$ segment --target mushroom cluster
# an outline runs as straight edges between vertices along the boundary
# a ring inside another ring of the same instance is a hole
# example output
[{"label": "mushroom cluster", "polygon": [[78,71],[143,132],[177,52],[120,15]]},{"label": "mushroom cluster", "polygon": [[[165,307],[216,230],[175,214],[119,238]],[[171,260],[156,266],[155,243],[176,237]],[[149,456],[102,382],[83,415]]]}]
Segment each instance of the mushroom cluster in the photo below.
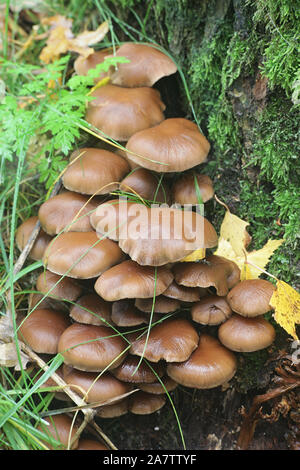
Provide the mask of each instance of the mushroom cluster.
[{"label": "mushroom cluster", "polygon": [[[109,72],[110,82],[92,92],[95,98],[88,106],[86,120],[107,136],[123,144],[125,152],[89,147],[74,150],[62,178],[63,190],[40,205],[37,217],[23,223],[17,230],[16,238],[19,249],[24,247],[37,221],[41,223],[41,229],[29,256],[43,261],[44,267],[36,282],[36,294],[30,297],[29,312],[19,326],[19,337],[38,353],[54,355],[59,352],[64,358],[62,376],[66,383],[81,393],[87,403],[98,403],[98,415],[104,419],[128,413],[149,414],[158,410],[166,403],[166,393],[180,385],[200,389],[210,389],[227,383],[235,374],[237,367],[236,352],[249,352],[268,347],[274,339],[274,329],[262,315],[270,310],[269,301],[274,288],[270,282],[262,280],[240,281],[240,270],[234,262],[212,254],[196,262],[184,262],[185,257],[198,249],[208,250],[217,246],[218,238],[213,225],[195,209],[196,205],[212,198],[214,193],[211,178],[196,171],[196,167],[206,161],[211,146],[194,122],[184,118],[165,118],[163,113],[166,107],[154,85],[160,79],[176,72],[176,67],[169,57],[152,45],[126,43],[117,50],[117,55],[127,57],[130,61]],[[75,62],[75,71],[82,73],[104,60],[106,54],[97,53]],[[206,325],[217,327],[215,335],[207,332]]]}]

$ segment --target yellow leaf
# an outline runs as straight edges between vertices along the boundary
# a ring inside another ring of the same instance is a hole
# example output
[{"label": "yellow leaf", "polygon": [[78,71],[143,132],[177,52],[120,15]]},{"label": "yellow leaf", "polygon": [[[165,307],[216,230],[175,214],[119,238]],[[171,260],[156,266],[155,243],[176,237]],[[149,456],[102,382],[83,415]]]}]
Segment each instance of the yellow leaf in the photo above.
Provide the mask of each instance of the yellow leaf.
[{"label": "yellow leaf", "polygon": [[251,237],[246,230],[246,228],[249,224],[227,210],[220,228],[220,235],[217,249],[213,254],[224,257],[233,261],[237,264],[241,271],[241,280],[258,278],[265,269],[273,253],[284,241],[283,239],[279,240],[270,240],[260,249],[249,252],[245,251],[251,240]]},{"label": "yellow leaf", "polygon": [[295,328],[295,324],[300,324],[300,296],[298,292],[289,285],[283,281],[278,280],[276,286],[277,287],[272,296],[270,301],[270,305],[275,309],[274,317],[275,321],[286,330],[286,332],[292,336],[295,340],[299,340],[298,339]]},{"label": "yellow leaf", "polygon": [[229,242],[232,248],[237,256],[243,256],[245,248],[248,246],[251,241],[251,237],[246,230],[246,228],[249,224],[227,210],[220,228],[220,238],[225,240]]},{"label": "yellow leaf", "polygon": [[181,260],[179,261],[182,262],[194,262],[199,260],[205,258],[206,251],[205,248],[201,248],[203,249],[198,249],[194,251]]}]

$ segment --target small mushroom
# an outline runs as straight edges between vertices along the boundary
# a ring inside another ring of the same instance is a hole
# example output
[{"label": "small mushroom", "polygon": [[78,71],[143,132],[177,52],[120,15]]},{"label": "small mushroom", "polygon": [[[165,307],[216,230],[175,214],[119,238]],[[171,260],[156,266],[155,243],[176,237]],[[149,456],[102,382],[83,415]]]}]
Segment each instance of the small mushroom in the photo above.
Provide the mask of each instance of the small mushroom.
[{"label": "small mushroom", "polygon": [[114,403],[107,405],[100,406],[96,408],[96,415],[102,418],[106,419],[110,418],[114,418],[122,416],[128,413],[128,397],[126,397],[121,400],[119,400],[115,403]]},{"label": "small mushroom", "polygon": [[60,338],[63,333],[70,325],[69,319],[66,313],[44,308],[36,309],[29,314],[20,324],[19,329],[19,338],[32,348],[32,350],[38,353],[51,354],[56,354],[58,351],[58,345]]},{"label": "small mushroom", "polygon": [[75,438],[77,432],[79,428],[77,424],[73,422],[72,418],[64,413],[59,414],[44,418],[48,425],[42,423],[36,428],[49,438],[49,444],[45,439],[44,444],[51,450],[66,450],[70,448],[75,450],[78,445],[78,438]]},{"label": "small mushroom", "polygon": [[213,295],[209,295],[202,298],[197,302],[192,305],[191,312],[192,319],[196,322],[205,325],[218,325],[222,323],[228,319],[231,315],[232,311],[229,305],[226,300],[226,297],[224,297]]},{"label": "small mushroom", "polygon": [[99,238],[96,232],[92,231],[88,232],[67,232],[61,234],[51,241],[44,253],[43,260],[45,267],[52,272],[57,274],[79,279],[90,279],[98,276],[112,266],[122,261],[125,258],[117,243],[113,242],[112,240]]},{"label": "small mushroom", "polygon": [[76,192],[89,195],[102,195],[107,194],[116,189],[118,189],[119,183],[126,175],[130,170],[129,166],[126,160],[120,156],[112,152],[101,149],[88,147],[75,150],[70,157],[70,163],[62,177],[64,187],[70,191]]},{"label": "small mushroom", "polygon": [[[18,228],[16,232],[16,243],[19,250],[22,251],[30,237],[35,227],[38,222],[38,216],[33,216],[23,222]],[[29,258],[36,260],[41,260],[43,256],[45,250],[47,246],[52,239],[52,237],[46,233],[41,228],[37,237],[29,254]]]},{"label": "small mushroom", "polygon": [[214,287],[218,296],[226,296],[229,290],[239,282],[240,278],[240,270],[236,264],[232,261],[220,256],[212,255],[199,262],[179,263],[175,265],[173,269],[175,280],[178,284],[188,287],[201,287],[203,288]]},{"label": "small mushroom", "polygon": [[100,442],[93,439],[84,438],[80,438],[78,444],[76,451],[77,450],[83,451],[86,450],[90,451],[95,450],[110,450],[108,447]]},{"label": "small mushroom", "polygon": [[96,209],[99,204],[99,200],[89,200],[88,197],[78,193],[70,191],[67,191],[52,197],[45,201],[39,208],[38,215],[43,230],[50,235],[56,235],[65,230],[74,232],[72,231],[86,232],[92,230],[90,223],[89,215]]},{"label": "small mushroom", "polygon": [[82,293],[82,287],[73,279],[69,277],[65,276],[63,277],[48,270],[44,270],[38,277],[36,283],[36,287],[38,291],[48,297],[60,300],[75,302]]},{"label": "small mushroom", "polygon": [[219,327],[218,332],[218,337],[222,344],[232,351],[243,352],[251,352],[260,350],[269,347],[275,339],[275,330],[271,323],[270,323],[261,316],[253,318],[245,318],[238,314],[234,314]]},{"label": "small mushroom", "polygon": [[195,173],[189,172],[191,173],[185,173],[177,179],[172,188],[172,198],[173,202],[183,205],[188,204],[196,205],[200,203],[198,193],[199,190],[200,197],[203,203],[204,203],[211,199],[214,195],[214,191],[213,184],[211,178],[207,175]]},{"label": "small mushroom", "polygon": [[142,356],[151,361],[156,363],[162,360],[169,362],[181,362],[187,360],[198,345],[199,337],[197,332],[191,322],[183,318],[169,318],[156,325],[151,328],[149,336],[145,334],[135,339],[131,344],[130,353],[134,355]]},{"label": "small mushroom", "polygon": [[139,357],[132,355],[128,355],[122,363],[118,367],[111,371],[112,374],[122,382],[131,383],[152,383],[157,381],[157,377],[162,377],[165,372],[165,368],[161,363],[157,363],[148,365],[145,361],[140,361]]},{"label": "small mushroom", "polygon": [[131,413],[139,415],[146,415],[151,414],[159,410],[164,406],[166,402],[166,398],[164,394],[158,395],[145,392],[141,391],[134,392],[129,398],[129,404],[128,408]]},{"label": "small mushroom", "polygon": [[221,385],[228,382],[235,374],[237,367],[237,362],[234,354],[225,347],[215,338],[207,334],[201,334],[198,346],[191,355],[185,362],[170,364],[167,365],[167,372],[168,376],[178,383],[187,387],[201,389],[210,389]]},{"label": "small mushroom", "polygon": [[87,324],[100,325],[104,325],[109,326],[111,322],[111,304],[102,299],[101,297],[96,294],[92,293],[87,293],[78,299],[76,303],[72,305],[70,311],[70,315],[72,319],[79,323]]},{"label": "small mushroom", "polygon": [[165,182],[159,182],[158,176],[148,170],[144,168],[137,168],[131,172],[124,178],[120,184],[120,190],[123,191],[135,194],[144,199],[157,203],[168,203],[170,199],[169,195],[169,191],[167,187]]},{"label": "small mushroom", "polygon": [[242,281],[233,287],[227,295],[227,300],[233,311],[245,317],[254,317],[265,314],[273,308],[270,305],[270,300],[276,288],[271,282],[263,279],[251,279]]},{"label": "small mushroom", "polygon": [[89,102],[85,118],[85,120],[101,131],[109,138],[119,141],[128,141],[133,134],[156,125],[164,120],[164,115],[165,105],[161,100],[160,94],[157,90],[147,87],[132,88],[128,89],[110,84],[97,88],[97,89],[91,93],[93,100]]},{"label": "small mushroom", "polygon": [[94,287],[97,293],[104,299],[108,301],[115,301],[123,299],[138,298],[152,298],[154,294],[159,295],[163,293],[173,280],[173,276],[170,270],[164,266],[156,268],[151,266],[142,266],[131,260],[126,260],[104,272],[97,280]]},{"label": "small mushroom", "polygon": [[176,283],[176,281],[173,281],[164,293],[164,296],[184,302],[196,302],[200,300],[201,292],[199,288],[196,288],[181,286]]},{"label": "small mushroom", "polygon": [[116,53],[116,57],[125,57],[130,61],[126,63],[120,63],[117,68],[110,71],[111,82],[122,87],[138,87],[143,86],[152,87],[159,79],[176,73],[177,69],[176,65],[172,59],[161,51],[153,44],[142,44],[129,42],[124,44],[119,47]]},{"label": "small mushroom", "polygon": [[127,353],[126,348],[126,341],[110,327],[94,325],[87,325],[74,323],[64,331],[60,338],[57,351],[63,355],[65,364],[70,365],[77,369],[92,372],[98,372],[107,369],[111,369],[117,367],[125,358]]},{"label": "small mushroom", "polygon": [[198,126],[193,122],[183,118],[167,118],[159,124],[135,133],[128,141],[126,145],[128,159],[142,167],[161,173],[180,172],[189,169],[206,161],[211,146],[205,137],[199,130]]},{"label": "small mushroom", "polygon": [[180,308],[180,301],[176,299],[172,299],[164,296],[165,295],[161,295],[153,299],[154,298],[142,299],[136,299],[135,305],[141,312],[151,313],[153,308],[153,312],[163,314],[170,313],[174,312]]},{"label": "small mushroom", "polygon": [[112,307],[111,319],[115,325],[122,327],[127,327],[140,325],[144,323],[147,323],[147,319],[145,314],[139,311],[134,305],[134,300],[122,299],[117,301],[113,302]]},{"label": "small mushroom", "polygon": [[[90,69],[94,69],[99,64],[104,62],[105,58],[108,54],[108,52],[105,48],[105,50],[100,50],[93,53],[87,56],[87,57],[79,55],[74,62],[74,69],[76,74],[85,76]],[[109,75],[108,72],[103,72],[94,80],[97,82]]]}]

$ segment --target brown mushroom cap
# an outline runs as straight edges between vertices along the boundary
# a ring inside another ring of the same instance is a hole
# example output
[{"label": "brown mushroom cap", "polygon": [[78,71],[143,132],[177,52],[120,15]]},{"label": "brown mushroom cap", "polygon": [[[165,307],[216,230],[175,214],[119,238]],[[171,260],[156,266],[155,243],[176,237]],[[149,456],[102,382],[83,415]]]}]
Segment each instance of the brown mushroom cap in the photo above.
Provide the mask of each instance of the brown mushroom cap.
[{"label": "brown mushroom cap", "polygon": [[[85,76],[90,69],[94,69],[100,63],[104,62],[105,58],[108,54],[108,50],[100,50],[93,53],[86,57],[79,55],[74,62],[74,69],[76,74]],[[97,82],[107,76],[108,76],[108,72],[102,72],[95,80]]]},{"label": "brown mushroom cap", "polygon": [[[38,216],[33,216],[23,222],[17,229],[16,234],[16,244],[19,250],[22,251],[31,235],[33,230],[38,222]],[[29,258],[36,260],[41,260],[43,256],[45,250],[52,238],[51,236],[44,232],[41,228],[37,237],[29,254]]]},{"label": "brown mushroom cap", "polygon": [[113,418],[122,416],[128,413],[128,397],[121,399],[114,403],[108,405],[104,405],[96,408],[96,415],[102,418]]},{"label": "brown mushroom cap", "polygon": [[71,301],[75,301],[81,295],[82,291],[82,287],[73,279],[67,276],[63,277],[48,270],[44,270],[38,277],[36,282],[36,286],[37,290],[48,297],[61,300]]},{"label": "brown mushroom cap", "polygon": [[[123,252],[129,255],[131,259],[142,265],[155,266],[160,266],[178,261],[199,248],[210,248],[217,245],[217,235],[215,229],[209,221],[196,212],[188,211],[183,211],[179,209],[166,207],[153,207],[149,208],[141,204],[132,204],[128,209],[128,216],[129,220],[128,224],[121,224],[119,232],[119,245]],[[99,225],[101,228],[101,221]]]},{"label": "brown mushroom cap", "polygon": [[150,361],[155,362],[162,360],[169,362],[180,362],[185,361],[198,346],[199,337],[197,332],[189,320],[177,318],[170,318],[152,327],[148,339],[146,334],[134,340],[131,345],[130,353],[134,355],[142,356]]},{"label": "brown mushroom cap", "polygon": [[44,441],[47,447],[51,450],[60,450],[69,449],[70,444],[73,443],[70,448],[75,449],[78,445],[78,438],[73,442],[73,441],[78,430],[78,426],[73,423],[73,419],[66,414],[59,414],[44,418],[48,425],[42,423],[36,428],[42,432],[49,437],[54,439],[58,443],[49,444],[48,442]]},{"label": "brown mushroom cap", "polygon": [[100,201],[94,200],[89,200],[88,197],[78,193],[70,191],[66,191],[53,197],[52,197],[42,204],[39,209],[38,216],[44,231],[50,235],[54,235],[58,234],[64,230],[69,231],[75,231],[84,232],[92,230],[89,218],[90,213],[98,207]]},{"label": "brown mushroom cap", "polygon": [[38,353],[51,354],[56,354],[58,351],[58,343],[61,336],[66,329],[71,325],[68,317],[65,313],[48,309],[36,309],[27,316],[22,322],[19,328],[19,335],[20,339],[30,346],[32,350]]},{"label": "brown mushroom cap", "polygon": [[85,450],[110,450],[107,446],[103,444],[98,441],[91,439],[81,438],[79,441],[78,445],[76,450],[84,451]]},{"label": "brown mushroom cap", "polygon": [[134,301],[127,299],[123,299],[113,302],[112,307],[111,319],[115,325],[123,327],[124,326],[136,326],[147,322],[146,315],[138,310],[134,305]]},{"label": "brown mushroom cap", "polygon": [[164,394],[164,393],[173,391],[178,385],[178,383],[176,382],[166,375],[166,376],[162,377],[161,380],[153,383],[142,383],[138,384],[138,388],[143,391],[148,393],[155,394]]},{"label": "brown mushroom cap", "polygon": [[231,315],[232,311],[229,305],[226,300],[226,297],[223,297],[214,295],[210,295],[202,298],[197,302],[192,305],[191,312],[192,319],[196,322],[205,325],[218,325],[222,323],[228,319]]},{"label": "brown mushroom cap", "polygon": [[160,267],[156,268],[148,266],[142,266],[131,260],[127,260],[109,269],[98,278],[94,286],[97,293],[103,298],[108,301],[116,301],[121,299],[140,298],[149,298],[163,293],[173,280],[173,276],[170,270],[165,267]]},{"label": "brown mushroom cap", "polygon": [[122,364],[113,370],[112,369],[112,374],[122,382],[135,383],[152,383],[157,381],[157,377],[162,377],[165,372],[165,367],[160,363],[151,364],[151,369],[145,361],[140,362],[140,358],[136,356],[130,355],[125,358]]},{"label": "brown mushroom cap", "polygon": [[221,385],[229,381],[235,374],[237,366],[237,362],[234,354],[222,345],[218,340],[207,334],[201,334],[198,346],[187,361],[179,363],[171,364],[167,364],[167,373],[174,381],[187,387],[202,389],[210,389]]},{"label": "brown mushroom cap", "polygon": [[96,194],[99,195],[107,194],[118,188],[120,182],[130,170],[129,166],[126,160],[120,156],[116,154],[106,150],[95,148],[86,147],[75,151],[71,154],[70,159],[71,164],[68,167],[62,177],[63,184],[66,189],[83,194],[92,195]]},{"label": "brown mushroom cap", "polygon": [[159,124],[150,128],[136,132],[128,141],[126,145],[128,159],[142,167],[161,173],[180,172],[196,166],[206,161],[207,156],[210,149],[210,145],[206,138],[199,130],[196,124],[184,118],[170,118],[164,120]]},{"label": "brown mushroom cap", "polygon": [[164,293],[164,296],[167,297],[174,299],[177,299],[183,302],[196,302],[200,300],[200,289],[196,288],[187,287],[178,285],[175,281],[173,281]]},{"label": "brown mushroom cap", "polygon": [[260,350],[269,347],[275,339],[275,330],[271,323],[270,323],[261,316],[253,318],[247,318],[243,317],[238,314],[234,314],[220,326],[218,330],[218,337],[222,344],[232,351],[243,352],[251,352]]},{"label": "brown mushroom cap", "polygon": [[[90,220],[92,226],[97,232],[99,236],[104,236],[104,235],[113,240],[118,241],[123,229],[129,224],[135,214],[131,214],[131,206],[141,205],[128,200],[124,197],[119,199],[114,199],[104,202],[98,206],[95,212],[91,213]],[[146,207],[143,204],[142,207]]]},{"label": "brown mushroom cap", "polygon": [[70,315],[72,319],[79,323],[87,324],[100,325],[109,325],[111,322],[111,304],[107,302],[97,295],[92,293],[83,295],[75,304],[73,304],[70,310]]},{"label": "brown mushroom cap", "polygon": [[131,413],[141,415],[145,415],[154,413],[160,409],[165,405],[166,401],[166,396],[162,394],[160,395],[151,394],[146,392],[138,391],[134,393],[129,397],[129,404],[128,408]]},{"label": "brown mushroom cap", "polygon": [[172,198],[173,202],[183,205],[186,204],[191,204],[196,205],[200,203],[197,192],[198,188],[203,203],[204,203],[211,199],[214,195],[214,190],[212,181],[210,177],[206,175],[202,174],[192,173],[187,173],[180,176],[179,178],[174,184],[172,188]]},{"label": "brown mushroom cap", "polygon": [[231,289],[227,296],[227,300],[234,312],[246,317],[255,317],[266,313],[272,309],[270,305],[270,300],[276,288],[271,282],[261,279],[252,279],[246,280],[240,282]]},{"label": "brown mushroom cap", "polygon": [[161,295],[155,298],[155,303],[153,298],[141,299],[136,299],[135,305],[140,311],[148,313],[152,313],[153,303],[154,301],[154,307],[153,312],[158,313],[164,314],[173,312],[180,308],[180,301],[176,299],[172,299],[164,296],[165,295]]},{"label": "brown mushroom cap", "polygon": [[119,47],[116,53],[116,57],[126,57],[131,62],[118,64],[117,70],[113,70],[110,72],[111,82],[122,87],[135,87],[144,86],[151,87],[160,79],[166,76],[176,73],[177,69],[176,64],[165,54],[156,48],[155,45],[148,44],[126,43]]},{"label": "brown mushroom cap", "polygon": [[118,244],[108,239],[100,239],[95,231],[89,232],[69,232],[63,233],[52,240],[45,251],[43,259],[44,265],[52,272],[74,278],[84,279],[88,279],[96,277],[125,258],[118,245]]},{"label": "brown mushroom cap", "polygon": [[197,287],[195,286],[206,288],[213,286],[216,290],[218,296],[226,296],[229,290],[240,281],[240,270],[236,264],[232,261],[220,256],[212,255],[200,262],[179,263],[174,266],[173,270],[175,279],[178,284],[190,287]]},{"label": "brown mushroom cap", "polygon": [[109,84],[94,90],[91,95],[94,99],[89,102],[85,118],[85,120],[101,131],[109,138],[119,141],[128,141],[135,133],[156,125],[164,120],[164,114],[165,106],[160,98],[160,94],[157,90],[148,87],[134,88],[129,89]]},{"label": "brown mushroom cap", "polygon": [[120,190],[138,195],[144,199],[155,202],[167,203],[169,200],[168,188],[164,182],[159,183],[159,178],[150,171],[144,168],[137,168],[130,173],[124,178],[120,184]]},{"label": "brown mushroom cap", "polygon": [[90,372],[78,370],[72,367],[64,366],[63,370],[63,374],[65,382],[88,403],[104,403],[110,400],[115,399],[129,392],[131,388],[127,383],[122,382],[108,372],[98,374],[95,372]]},{"label": "brown mushroom cap", "polygon": [[106,369],[111,369],[116,367],[126,358],[126,341],[112,329],[104,326],[87,325],[75,323],[66,329],[60,338],[58,346],[58,352],[64,356],[65,364],[70,365],[77,369],[92,372],[98,372]]}]

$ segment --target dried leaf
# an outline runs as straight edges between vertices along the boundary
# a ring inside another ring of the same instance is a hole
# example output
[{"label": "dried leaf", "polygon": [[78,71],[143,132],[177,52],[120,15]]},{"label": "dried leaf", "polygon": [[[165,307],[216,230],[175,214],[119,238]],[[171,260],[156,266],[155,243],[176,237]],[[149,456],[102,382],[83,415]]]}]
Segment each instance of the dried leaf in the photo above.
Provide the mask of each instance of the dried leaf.
[{"label": "dried leaf", "polygon": [[288,284],[283,281],[278,280],[276,286],[277,288],[274,292],[272,296],[270,301],[270,305],[274,308],[275,312],[273,316],[275,320],[279,325],[285,329],[287,333],[291,335],[295,340],[299,340],[298,339],[295,328],[295,324],[300,324],[300,294]]},{"label": "dried leaf", "polygon": [[50,26],[49,35],[46,46],[42,50],[40,56],[40,60],[47,64],[58,59],[61,55],[70,51],[76,52],[84,57],[86,57],[94,52],[93,48],[87,47],[102,41],[109,29],[108,23],[104,22],[94,31],[85,31],[77,36],[75,38],[72,32],[72,21],[61,15],[55,15],[55,16],[43,19],[42,24]]},{"label": "dried leaf", "polygon": [[246,230],[246,228],[250,224],[241,219],[227,210],[220,228],[220,239],[223,239],[230,243],[231,246],[237,256],[244,256],[244,251],[251,242],[251,237]]},{"label": "dried leaf", "polygon": [[9,343],[0,343],[0,365],[4,367],[14,367],[16,371],[17,370],[21,370],[21,367],[25,369],[27,365],[28,362],[30,362],[30,358],[25,354],[21,351],[20,354],[21,366],[20,364],[16,347],[16,345],[12,342]]}]

